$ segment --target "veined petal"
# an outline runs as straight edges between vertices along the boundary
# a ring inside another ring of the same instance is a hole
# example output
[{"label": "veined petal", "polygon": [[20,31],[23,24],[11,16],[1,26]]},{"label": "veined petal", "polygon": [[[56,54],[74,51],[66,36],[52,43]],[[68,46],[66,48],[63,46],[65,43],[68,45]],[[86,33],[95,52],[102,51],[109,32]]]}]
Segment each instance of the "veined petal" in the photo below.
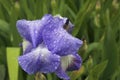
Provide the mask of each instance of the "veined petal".
[{"label": "veined petal", "polygon": [[83,42],[80,40],[72,36],[62,27],[60,27],[64,25],[63,19],[62,21],[60,18],[55,18],[48,24],[50,25],[45,25],[48,27],[44,29],[43,32],[43,38],[44,42],[47,46],[48,48],[51,52],[59,55],[62,56],[70,54],[76,53],[80,47],[81,47]]},{"label": "veined petal", "polygon": [[73,54],[75,55],[72,54],[70,55],[69,55],[61,57],[61,63],[59,67],[58,68],[55,73],[56,73],[57,76],[66,80],[69,80],[69,78],[67,74],[66,75],[66,71],[70,71],[77,70],[80,68],[82,62],[80,56],[77,54]]},{"label": "veined petal", "polygon": [[65,56],[61,57],[61,66],[64,71],[65,71],[68,70],[66,71],[78,70],[80,67],[82,62],[80,56],[77,54],[72,54]]},{"label": "veined petal", "polygon": [[44,15],[46,16],[42,16],[44,17],[40,20],[26,21],[28,20],[18,20],[16,25],[18,30],[18,31],[23,38],[29,41],[33,44],[33,47],[39,46],[37,45],[40,44],[42,41],[42,31],[43,27],[47,24],[48,21],[49,23],[49,20],[51,16],[52,15]]},{"label": "veined petal", "polygon": [[[71,59],[72,57],[71,62],[70,61],[66,70],[69,71],[77,70],[81,67],[82,61],[81,57],[77,54],[73,54],[75,55],[71,55]],[[69,58],[70,60],[70,57]],[[63,63],[63,65],[64,65],[64,64]]]},{"label": "veined petal", "polygon": [[44,45],[40,45],[40,46],[35,49],[34,49],[30,52],[26,54],[19,57],[18,60],[20,65],[23,69],[25,71],[29,74],[33,74],[37,72],[47,73],[50,72],[54,72],[56,70],[60,63],[60,56],[59,56],[55,54],[51,54],[50,50],[49,52],[48,50]]},{"label": "veined petal", "polygon": [[55,74],[60,78],[66,80],[70,80],[70,78],[64,70],[63,71],[60,65],[57,70],[56,69]]}]

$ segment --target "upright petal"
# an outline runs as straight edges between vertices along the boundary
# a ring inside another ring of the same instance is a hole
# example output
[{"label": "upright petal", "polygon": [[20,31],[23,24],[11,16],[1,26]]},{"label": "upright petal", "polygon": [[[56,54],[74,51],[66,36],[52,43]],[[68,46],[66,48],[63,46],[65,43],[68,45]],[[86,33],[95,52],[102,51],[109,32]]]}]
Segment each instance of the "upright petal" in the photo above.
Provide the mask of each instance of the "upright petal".
[{"label": "upright petal", "polygon": [[34,49],[30,52],[23,55],[18,58],[20,66],[22,67],[24,71],[25,71],[29,74],[33,74],[37,72],[47,73],[50,72],[54,72],[56,70],[60,63],[60,57],[59,56],[55,54],[51,54],[50,50],[49,52],[48,50],[44,45],[40,45],[40,46],[35,49]]},{"label": "upright petal", "polygon": [[68,18],[64,17],[59,16],[61,15],[57,15],[53,17],[56,18],[60,18],[63,22],[64,26],[60,26],[62,27],[68,31],[70,34],[72,32],[74,25],[70,22]]},{"label": "upright petal", "polygon": [[51,15],[44,15],[46,16],[42,16],[44,17],[40,20],[29,21],[25,20],[18,20],[16,25],[18,30],[18,31],[22,37],[29,41],[33,44],[33,47],[39,46],[37,45],[40,44],[42,41],[42,31],[43,27],[48,23],[46,22],[49,22]]},{"label": "upright petal", "polygon": [[62,56],[70,54],[75,53],[78,51],[79,47],[81,47],[82,43],[82,41],[70,35],[62,26],[64,26],[64,23],[62,19],[58,18],[53,18],[55,19],[52,19],[50,23],[47,25],[46,26],[48,27],[44,28],[43,33],[43,38],[44,42],[47,46],[48,48],[51,52],[59,55]]}]

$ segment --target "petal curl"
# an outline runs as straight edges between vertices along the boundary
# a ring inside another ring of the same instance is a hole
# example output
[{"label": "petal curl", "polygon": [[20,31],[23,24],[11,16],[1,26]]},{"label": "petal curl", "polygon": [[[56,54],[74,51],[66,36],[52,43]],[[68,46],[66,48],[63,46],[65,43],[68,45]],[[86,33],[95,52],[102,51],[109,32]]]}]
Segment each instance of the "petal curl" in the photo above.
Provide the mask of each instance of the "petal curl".
[{"label": "petal curl", "polygon": [[54,72],[56,70],[60,63],[60,56],[59,56],[55,54],[51,54],[50,50],[49,52],[47,48],[42,45],[41,44],[38,48],[34,49],[29,53],[26,54],[19,57],[18,60],[20,65],[23,69],[25,71],[29,74],[33,74],[37,72],[47,73],[52,72]]},{"label": "petal curl", "polygon": [[42,33],[43,26],[44,28],[47,23],[48,21],[49,23],[49,20],[51,16],[52,15],[44,15],[46,16],[42,16],[44,17],[40,20],[26,21],[28,20],[18,20],[16,25],[18,30],[18,31],[23,38],[29,41],[33,44],[33,47],[39,46],[37,45],[40,44],[42,41],[42,35],[41,37]]},{"label": "petal curl", "polygon": [[66,71],[70,71],[77,70],[81,67],[82,61],[81,57],[77,54],[72,55],[73,57],[71,58],[73,58],[71,62],[68,66],[66,70]]},{"label": "petal curl", "polygon": [[83,42],[80,40],[72,36],[62,27],[60,27],[64,25],[64,24],[63,20],[59,18],[56,18],[52,19],[50,23],[48,24],[50,25],[45,25],[48,27],[44,29],[43,32],[43,38],[44,42],[47,46],[48,48],[51,52],[59,55],[62,56],[74,53],[78,51],[79,47],[81,47]]},{"label": "petal curl", "polygon": [[57,70],[55,72],[57,76],[66,80],[70,80],[70,79],[66,73],[66,71],[70,71],[77,70],[81,67],[81,63],[82,63],[80,56],[77,54],[73,54],[75,55],[72,54],[70,55],[69,55],[61,57],[61,63]]},{"label": "petal curl", "polygon": [[82,62],[81,57],[77,54],[72,54],[65,56],[61,57],[61,66],[64,71],[69,71],[78,70],[80,67]]}]

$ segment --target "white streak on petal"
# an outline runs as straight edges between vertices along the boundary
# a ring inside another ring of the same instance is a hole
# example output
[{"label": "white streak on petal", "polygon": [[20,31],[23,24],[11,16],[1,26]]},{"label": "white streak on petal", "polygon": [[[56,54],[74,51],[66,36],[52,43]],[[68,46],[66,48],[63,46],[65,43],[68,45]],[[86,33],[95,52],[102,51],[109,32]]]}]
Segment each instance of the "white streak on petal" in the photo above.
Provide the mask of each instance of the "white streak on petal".
[{"label": "white streak on petal", "polygon": [[20,66],[25,70],[23,71],[25,71],[30,74],[33,74],[40,71],[41,72],[45,73],[52,72],[56,70],[60,63],[60,56],[56,55],[57,54],[52,54],[46,47],[44,44],[40,44],[37,48],[33,48],[30,52],[23,55],[18,58]]},{"label": "white streak on petal", "polygon": [[24,39],[23,40],[22,44],[23,52],[27,49],[27,47],[30,45],[32,44],[28,41]]},{"label": "white streak on petal", "polygon": [[74,56],[72,55],[69,55],[61,57],[61,66],[64,71],[68,68],[69,65],[73,62],[74,58]]},{"label": "white streak on petal", "polygon": [[34,50],[34,54],[35,53],[39,55],[40,52],[42,57],[44,60],[45,58],[49,53],[50,55],[50,51],[42,44],[40,44],[39,47],[36,48],[36,50]]}]

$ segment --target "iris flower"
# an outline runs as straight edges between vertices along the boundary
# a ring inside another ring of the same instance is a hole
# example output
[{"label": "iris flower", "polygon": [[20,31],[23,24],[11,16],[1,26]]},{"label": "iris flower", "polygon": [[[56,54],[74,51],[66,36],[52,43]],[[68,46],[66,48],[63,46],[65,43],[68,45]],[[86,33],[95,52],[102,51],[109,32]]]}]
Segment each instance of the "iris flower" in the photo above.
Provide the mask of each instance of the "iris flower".
[{"label": "iris flower", "polygon": [[77,54],[80,47],[82,46],[83,42],[80,40],[72,36],[71,33],[73,26],[73,24],[65,17],[57,16],[53,16],[49,14],[44,15],[42,18],[43,19],[30,21],[26,20],[18,20],[16,25],[18,30],[18,31],[23,39],[22,45],[23,49],[23,53],[20,57],[19,55],[18,61],[23,70],[29,74],[34,74],[38,72],[45,73],[50,73],[54,72],[59,78],[67,80],[71,80],[70,79],[66,72],[69,71],[77,70],[80,68],[82,61],[81,62],[81,57]]}]

